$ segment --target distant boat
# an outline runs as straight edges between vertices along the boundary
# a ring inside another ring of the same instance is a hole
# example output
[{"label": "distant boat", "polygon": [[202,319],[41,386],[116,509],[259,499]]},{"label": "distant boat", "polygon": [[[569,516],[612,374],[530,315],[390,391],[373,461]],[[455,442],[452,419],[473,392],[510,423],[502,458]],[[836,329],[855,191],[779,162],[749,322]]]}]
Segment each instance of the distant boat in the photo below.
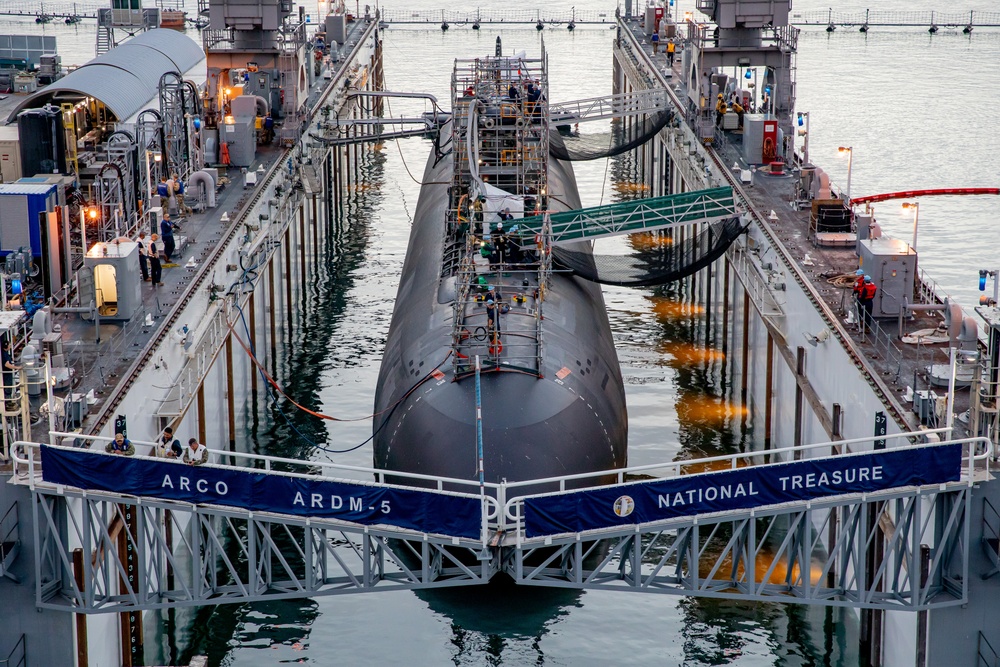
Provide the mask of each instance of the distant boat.
[{"label": "distant boat", "polygon": [[183,30],[185,26],[186,12],[175,9],[161,9],[161,14],[160,27],[179,30]]}]

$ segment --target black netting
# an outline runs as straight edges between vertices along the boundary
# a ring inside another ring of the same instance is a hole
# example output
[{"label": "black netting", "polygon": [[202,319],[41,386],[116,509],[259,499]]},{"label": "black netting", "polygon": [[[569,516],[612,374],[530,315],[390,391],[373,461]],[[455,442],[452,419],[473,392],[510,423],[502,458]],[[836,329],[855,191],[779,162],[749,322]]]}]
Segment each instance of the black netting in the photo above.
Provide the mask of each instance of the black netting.
[{"label": "black netting", "polygon": [[680,241],[677,230],[672,235],[661,231],[647,247],[630,255],[594,255],[588,252],[578,252],[559,247],[553,248],[553,259],[559,268],[566,269],[585,279],[602,284],[635,287],[659,285],[678,280],[693,274],[708,266],[722,255],[735,239],[748,228],[737,217],[711,225],[700,233]]},{"label": "black netting", "polygon": [[614,156],[630,151],[644,144],[660,131],[672,118],[672,111],[667,110],[649,115],[646,119],[630,126],[630,130],[626,132],[623,123],[616,123],[611,131],[605,133],[587,134],[579,135],[571,131],[571,127],[557,125],[557,130],[550,131],[549,155],[558,159],[570,161],[583,161]]}]

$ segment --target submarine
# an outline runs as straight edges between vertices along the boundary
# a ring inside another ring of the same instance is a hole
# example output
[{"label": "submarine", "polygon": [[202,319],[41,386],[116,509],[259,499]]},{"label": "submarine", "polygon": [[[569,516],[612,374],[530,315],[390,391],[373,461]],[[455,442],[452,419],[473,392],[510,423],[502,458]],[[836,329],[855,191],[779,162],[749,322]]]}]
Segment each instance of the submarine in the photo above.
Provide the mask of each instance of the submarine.
[{"label": "submarine", "polygon": [[[539,59],[502,55],[499,36],[495,56],[456,61],[452,81],[452,112],[440,131],[425,168],[376,388],[373,442],[375,468],[476,481],[481,447],[485,482],[525,481],[625,467],[627,460],[627,413],[623,381],[600,286],[555,267],[544,213],[580,209],[581,204],[572,164],[549,155],[548,80],[544,45]],[[572,251],[591,253],[591,243],[584,241],[566,246]],[[526,493],[554,490],[552,482],[522,488]],[[588,478],[577,485],[604,483],[613,479]],[[396,481],[413,486],[415,480],[396,477]]]}]

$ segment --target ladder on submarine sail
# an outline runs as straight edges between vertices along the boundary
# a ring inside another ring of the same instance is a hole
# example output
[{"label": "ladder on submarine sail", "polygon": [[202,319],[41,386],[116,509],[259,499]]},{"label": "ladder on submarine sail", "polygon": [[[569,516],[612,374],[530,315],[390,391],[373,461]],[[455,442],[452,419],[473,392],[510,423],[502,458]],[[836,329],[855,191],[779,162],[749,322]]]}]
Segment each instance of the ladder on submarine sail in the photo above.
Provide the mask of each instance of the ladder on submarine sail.
[{"label": "ladder on submarine sail", "polygon": [[521,235],[512,216],[522,216],[525,211],[541,212],[547,209],[549,118],[544,90],[548,87],[544,44],[540,59],[530,59],[520,55],[502,58],[498,38],[497,57],[456,61],[452,82],[452,114],[453,170],[442,281],[454,278],[456,287],[453,305],[453,366],[456,379],[472,374],[477,355],[487,364],[535,374],[541,374],[541,309],[552,258],[538,245],[535,234]]}]

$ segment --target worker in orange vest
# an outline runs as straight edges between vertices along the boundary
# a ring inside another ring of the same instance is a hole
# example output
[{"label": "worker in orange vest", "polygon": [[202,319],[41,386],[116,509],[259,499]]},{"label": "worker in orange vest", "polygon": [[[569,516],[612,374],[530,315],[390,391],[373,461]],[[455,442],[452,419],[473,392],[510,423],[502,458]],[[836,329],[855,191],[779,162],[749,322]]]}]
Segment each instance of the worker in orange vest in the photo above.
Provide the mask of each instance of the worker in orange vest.
[{"label": "worker in orange vest", "polygon": [[860,297],[863,285],[864,285],[864,277],[865,273],[863,269],[859,268],[855,273],[856,277],[852,289],[855,300],[860,302]]},{"label": "worker in orange vest", "polygon": [[870,331],[873,321],[872,313],[873,311],[873,304],[877,289],[870,275],[865,275],[859,297],[862,313],[862,322],[861,324],[866,332]]}]

